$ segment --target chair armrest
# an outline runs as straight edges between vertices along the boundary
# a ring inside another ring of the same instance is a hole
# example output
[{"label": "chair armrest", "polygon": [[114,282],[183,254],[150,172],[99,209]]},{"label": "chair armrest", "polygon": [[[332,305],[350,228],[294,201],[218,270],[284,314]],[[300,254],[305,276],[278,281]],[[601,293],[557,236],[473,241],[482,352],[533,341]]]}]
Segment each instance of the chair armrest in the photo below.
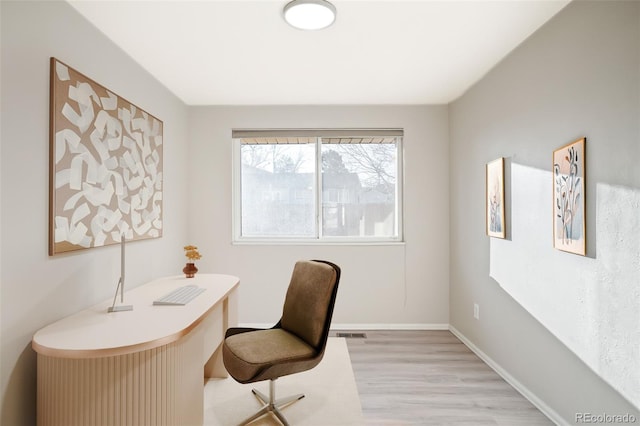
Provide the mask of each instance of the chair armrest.
[{"label": "chair armrest", "polygon": [[[238,327],[227,328],[225,335],[225,338],[238,334],[249,332],[262,330],[266,330],[267,329],[260,328]],[[271,329],[278,329],[282,328],[281,325],[281,319],[280,321],[272,327],[268,328]]]},{"label": "chair armrest", "polygon": [[243,333],[261,330],[262,329],[256,328],[236,327],[232,327],[234,328],[229,328],[227,329],[225,334],[225,338],[227,338],[234,335]]}]

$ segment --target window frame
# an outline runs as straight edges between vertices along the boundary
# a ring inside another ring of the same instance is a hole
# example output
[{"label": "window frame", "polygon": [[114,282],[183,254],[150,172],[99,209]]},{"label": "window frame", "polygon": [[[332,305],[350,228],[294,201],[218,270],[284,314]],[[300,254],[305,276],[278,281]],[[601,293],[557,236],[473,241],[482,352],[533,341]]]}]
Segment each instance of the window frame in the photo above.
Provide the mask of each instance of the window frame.
[{"label": "window frame", "polygon": [[[391,245],[404,244],[403,210],[404,198],[403,188],[404,184],[404,139],[402,131],[394,130],[396,134],[391,132],[384,137],[394,137],[396,145],[396,216],[395,225],[397,235],[392,237],[364,236],[352,237],[323,235],[323,208],[322,199],[323,195],[322,178],[322,138],[335,137],[337,130],[312,130],[315,147],[315,187],[313,188],[315,197],[315,235],[311,237],[306,236],[302,237],[256,236],[242,236],[242,183],[241,179],[242,171],[242,160],[241,149],[243,136],[236,137],[235,130],[232,141],[232,244],[263,245]],[[364,130],[362,134],[348,131],[346,137],[350,138],[359,137],[368,137],[368,133],[376,133],[376,135],[384,135],[378,130]],[[281,133],[285,135],[290,134],[291,130],[287,129],[286,131],[277,131],[271,130],[265,131],[255,130],[257,135],[266,134],[272,137]],[[242,130],[238,133],[243,135],[247,132],[255,131]]]}]

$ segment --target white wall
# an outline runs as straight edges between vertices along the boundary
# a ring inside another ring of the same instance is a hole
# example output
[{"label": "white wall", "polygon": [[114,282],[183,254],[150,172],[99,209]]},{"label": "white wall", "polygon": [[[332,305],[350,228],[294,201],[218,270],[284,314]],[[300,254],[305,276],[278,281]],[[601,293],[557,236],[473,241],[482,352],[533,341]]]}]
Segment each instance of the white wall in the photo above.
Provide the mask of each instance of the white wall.
[{"label": "white wall", "polygon": [[[245,323],[273,323],[279,319],[285,292],[294,262],[299,259],[314,258],[332,260],[341,266],[343,273],[334,316],[334,324],[405,326],[444,325],[448,323],[448,215],[448,151],[447,108],[443,106],[428,107],[422,106],[330,106],[274,107],[195,107],[190,109],[190,147],[189,226],[190,243],[200,246],[203,257],[197,264],[204,271],[218,271],[241,276],[239,321]],[[329,246],[231,245],[232,155],[231,129],[236,128],[405,128],[404,145],[404,223],[406,244],[390,246]]]},{"label": "white wall", "polygon": [[[640,254],[640,169],[637,164],[640,153],[640,2],[602,2],[578,1],[571,3],[450,107],[451,149],[451,324],[543,401],[565,421],[574,423],[578,412],[617,414],[631,413],[640,419]],[[551,158],[553,150],[586,135],[587,223],[587,258],[552,249],[552,195]],[[484,164],[501,156],[508,158],[507,176],[510,237],[506,240],[489,239],[484,232]],[[473,303],[480,303],[480,320],[473,319]]]},{"label": "white wall", "polygon": [[164,121],[164,236],[159,239],[130,243],[127,252],[127,286],[133,287],[160,275],[179,274],[184,262],[182,248],[186,238],[187,168],[187,107],[80,16],[66,2],[13,2],[1,1],[0,5],[2,54],[1,63],[1,211],[0,277],[1,353],[0,381],[2,398],[0,423],[4,425],[35,425],[35,397],[36,357],[30,346],[32,334],[46,324],[112,296],[119,276],[119,248],[112,246],[52,257],[48,257],[49,83],[49,57],[54,56]]}]

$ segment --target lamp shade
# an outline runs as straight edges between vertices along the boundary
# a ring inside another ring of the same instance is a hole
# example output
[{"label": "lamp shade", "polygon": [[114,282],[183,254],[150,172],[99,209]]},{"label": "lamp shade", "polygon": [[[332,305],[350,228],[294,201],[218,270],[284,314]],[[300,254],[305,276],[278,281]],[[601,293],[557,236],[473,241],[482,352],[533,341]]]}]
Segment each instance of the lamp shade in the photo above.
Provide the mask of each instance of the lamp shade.
[{"label": "lamp shade", "polygon": [[329,26],[335,21],[336,15],[336,9],[334,5],[327,1],[323,0],[293,0],[284,7],[284,19],[293,27],[304,30],[316,30],[325,28]]}]

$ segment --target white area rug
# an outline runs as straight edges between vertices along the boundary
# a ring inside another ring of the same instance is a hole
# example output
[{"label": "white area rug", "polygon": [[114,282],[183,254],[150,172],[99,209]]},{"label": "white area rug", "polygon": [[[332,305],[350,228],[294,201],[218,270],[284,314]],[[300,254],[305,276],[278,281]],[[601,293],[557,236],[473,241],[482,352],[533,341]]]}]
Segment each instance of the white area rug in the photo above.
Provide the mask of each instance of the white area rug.
[{"label": "white area rug", "polygon": [[[345,338],[329,338],[324,357],[318,366],[308,371],[280,378],[276,382],[276,399],[304,392],[305,398],[284,408],[282,412],[291,425],[302,426],[351,426],[364,425],[359,399]],[[260,409],[262,403],[252,394],[251,389],[255,388],[268,396],[269,381],[243,385],[238,383],[230,377],[225,379],[211,379],[205,384],[204,419],[204,426],[234,426]],[[252,423],[252,425],[276,425],[281,424],[270,414]]]}]

